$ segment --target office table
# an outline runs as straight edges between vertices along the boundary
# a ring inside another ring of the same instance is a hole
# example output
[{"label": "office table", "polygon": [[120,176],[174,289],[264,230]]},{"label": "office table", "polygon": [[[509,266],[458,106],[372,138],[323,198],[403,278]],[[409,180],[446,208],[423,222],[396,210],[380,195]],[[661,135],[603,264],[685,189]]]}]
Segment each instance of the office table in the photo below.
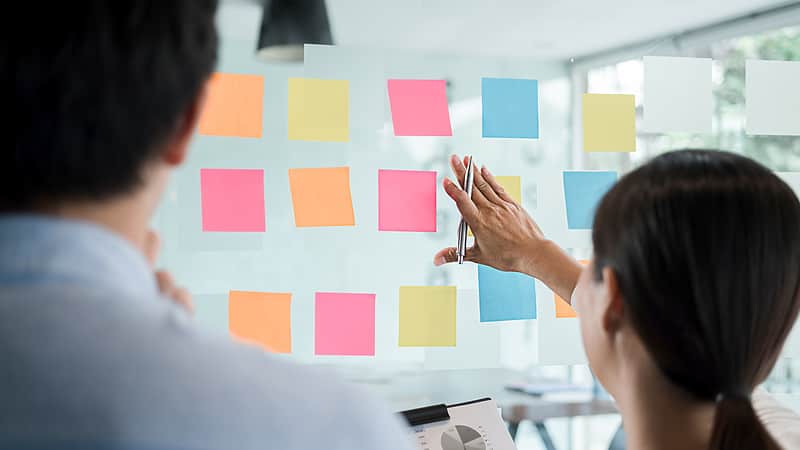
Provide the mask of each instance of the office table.
[{"label": "office table", "polygon": [[610,414],[616,414],[617,410],[612,400],[594,398],[591,393],[563,396],[550,396],[538,397],[506,390],[505,386],[514,383],[540,381],[530,379],[524,373],[507,369],[477,369],[475,370],[429,371],[411,371],[395,373],[381,377],[349,377],[353,381],[363,385],[389,401],[397,411],[440,403],[451,404],[484,397],[492,397],[502,410],[502,417],[508,422],[511,435],[516,438],[516,432],[521,422],[528,420],[533,422],[547,450],[555,450],[555,446],[544,423],[547,419]]}]

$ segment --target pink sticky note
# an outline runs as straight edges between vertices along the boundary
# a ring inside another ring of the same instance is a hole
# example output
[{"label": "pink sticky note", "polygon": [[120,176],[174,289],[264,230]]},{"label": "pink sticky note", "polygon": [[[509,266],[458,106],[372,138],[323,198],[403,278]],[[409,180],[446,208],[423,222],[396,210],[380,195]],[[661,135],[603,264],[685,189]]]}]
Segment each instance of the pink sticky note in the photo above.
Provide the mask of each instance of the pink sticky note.
[{"label": "pink sticky note", "polygon": [[446,94],[446,80],[418,80],[390,79],[387,84],[395,136],[452,136],[452,131]]},{"label": "pink sticky note", "polygon": [[380,231],[436,232],[436,171],[428,171],[386,170],[381,169],[378,173],[378,227]]},{"label": "pink sticky note", "polygon": [[264,171],[260,169],[200,169],[201,187],[202,230],[213,232],[265,232],[264,181]]},{"label": "pink sticky note", "polygon": [[315,296],[315,355],[375,355],[375,294],[324,293],[319,291]]}]

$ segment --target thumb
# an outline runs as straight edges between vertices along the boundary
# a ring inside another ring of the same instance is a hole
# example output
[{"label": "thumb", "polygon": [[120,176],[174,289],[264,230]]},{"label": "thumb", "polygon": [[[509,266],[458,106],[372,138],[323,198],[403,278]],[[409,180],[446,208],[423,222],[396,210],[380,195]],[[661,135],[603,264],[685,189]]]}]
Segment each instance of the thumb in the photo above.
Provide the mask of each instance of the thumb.
[{"label": "thumb", "polygon": [[[457,262],[458,259],[456,247],[449,247],[439,251],[434,258],[434,264],[436,267],[449,263]],[[475,246],[467,248],[465,253],[464,260],[476,262],[479,257],[477,248]]]},{"label": "thumb", "polygon": [[153,229],[147,231],[143,245],[143,252],[151,267],[155,267],[158,257],[160,246],[160,239],[158,235]]}]

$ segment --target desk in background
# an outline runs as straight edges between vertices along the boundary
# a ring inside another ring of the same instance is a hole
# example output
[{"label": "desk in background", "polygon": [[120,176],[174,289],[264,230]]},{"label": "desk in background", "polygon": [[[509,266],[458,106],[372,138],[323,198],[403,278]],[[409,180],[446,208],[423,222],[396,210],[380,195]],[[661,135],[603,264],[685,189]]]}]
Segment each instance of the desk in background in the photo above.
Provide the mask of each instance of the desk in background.
[{"label": "desk in background", "polygon": [[548,419],[613,414],[617,414],[617,410],[612,400],[594,398],[590,393],[575,396],[550,398],[549,396],[537,397],[507,390],[505,386],[517,383],[534,381],[521,372],[505,369],[482,369],[476,370],[404,372],[380,377],[350,377],[351,381],[364,385],[388,401],[398,411],[439,403],[451,404],[484,397],[493,397],[502,411],[502,416],[508,423],[510,432],[514,438],[521,422],[528,420],[533,423],[546,448],[550,450],[555,450],[555,446],[544,421]]}]

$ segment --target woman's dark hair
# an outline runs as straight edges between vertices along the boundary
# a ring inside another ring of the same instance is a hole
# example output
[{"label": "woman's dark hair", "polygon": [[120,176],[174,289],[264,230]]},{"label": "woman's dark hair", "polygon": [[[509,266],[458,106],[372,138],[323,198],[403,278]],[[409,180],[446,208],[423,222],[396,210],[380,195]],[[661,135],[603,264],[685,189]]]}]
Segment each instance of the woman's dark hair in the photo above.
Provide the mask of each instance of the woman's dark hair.
[{"label": "woman's dark hair", "polygon": [[788,185],[763,166],[745,157],[718,151],[686,150],[665,153],[623,177],[607,194],[598,207],[593,228],[596,276],[599,280],[605,267],[615,272],[626,309],[637,332],[663,374],[676,385],[703,400],[718,401],[709,448],[732,450],[780,448],[757,418],[749,397],[753,390],[770,373],[800,309],[800,202]]}]

